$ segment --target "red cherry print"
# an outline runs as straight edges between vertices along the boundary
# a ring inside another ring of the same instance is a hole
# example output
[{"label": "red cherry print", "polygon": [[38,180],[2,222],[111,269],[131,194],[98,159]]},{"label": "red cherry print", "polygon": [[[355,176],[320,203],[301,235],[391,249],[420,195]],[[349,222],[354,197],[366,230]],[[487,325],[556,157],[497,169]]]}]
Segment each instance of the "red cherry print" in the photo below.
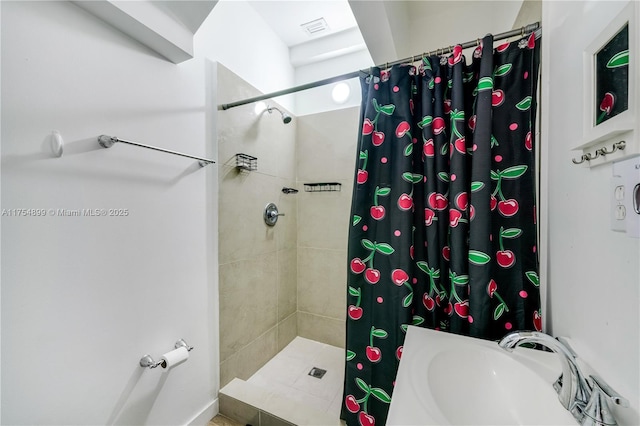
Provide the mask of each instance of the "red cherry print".
[{"label": "red cherry print", "polygon": [[467,318],[468,314],[469,304],[467,300],[464,301],[455,303],[454,308],[456,314],[462,318]]},{"label": "red cherry print", "polygon": [[374,130],[372,140],[372,144],[375,146],[379,146],[383,143],[385,138],[385,134],[383,132],[375,131]]},{"label": "red cherry print", "polygon": [[403,346],[399,346],[396,350],[396,357],[399,361],[401,358],[403,350]]},{"label": "red cherry print", "polygon": [[496,198],[492,195],[491,194],[490,201],[490,208],[492,211],[495,210],[496,207],[498,202]]},{"label": "red cherry print", "polygon": [[372,206],[370,209],[370,214],[372,218],[376,220],[380,220],[384,218],[385,214],[385,209],[382,205],[378,205],[376,206]]},{"label": "red cherry print", "polygon": [[411,209],[413,205],[412,197],[405,193],[402,193],[398,200],[398,208],[405,211]]},{"label": "red cherry print", "polygon": [[453,50],[453,54],[448,58],[449,65],[454,65],[458,63],[462,60],[462,46],[460,45],[456,45]]},{"label": "red cherry print", "polygon": [[398,86],[395,86],[391,89],[394,90],[392,91],[396,93],[400,91],[398,90],[400,90]]},{"label": "red cherry print", "polygon": [[410,279],[408,275],[404,270],[400,269],[395,269],[392,271],[391,278],[393,283],[398,286],[401,286]]},{"label": "red cherry print", "polygon": [[372,133],[374,128],[373,123],[367,118],[365,118],[363,125],[362,134],[364,135],[368,135]]},{"label": "red cherry print", "polygon": [[361,426],[374,426],[375,424],[375,418],[372,416],[368,414],[363,411],[361,411],[358,416],[358,420]]},{"label": "red cherry print", "polygon": [[492,92],[492,106],[495,107],[499,106],[504,103],[504,91],[497,89]]},{"label": "red cherry print", "polygon": [[453,307],[450,301],[447,306],[443,309],[443,312],[448,315],[452,315],[453,309]]},{"label": "red cherry print", "polygon": [[521,290],[519,293],[520,297],[522,298],[526,298],[528,297],[528,293],[524,290]]},{"label": "red cherry print", "polygon": [[383,304],[384,300],[383,298],[379,296],[380,297],[377,297],[376,301],[381,304],[382,302]]},{"label": "red cherry print", "polygon": [[425,224],[426,226],[430,226],[432,223],[435,216],[435,212],[433,210],[426,208],[425,209]]},{"label": "red cherry print", "polygon": [[496,155],[494,158],[495,162],[499,162],[498,163],[502,161],[503,157],[500,155]]},{"label": "red cherry print", "polygon": [[532,150],[533,146],[532,135],[530,131],[529,131],[526,136],[525,139],[525,148],[530,151]]},{"label": "red cherry print", "polygon": [[509,129],[513,131],[517,130],[518,126],[518,124],[514,122],[509,125]]},{"label": "red cherry print", "polygon": [[442,250],[442,255],[445,260],[450,261],[450,254],[451,250],[449,246],[447,245],[448,246],[444,246]]},{"label": "red cherry print", "polygon": [[499,266],[504,268],[508,268],[514,265],[516,260],[514,253],[510,250],[501,250],[496,252],[496,260]]},{"label": "red cherry print", "polygon": [[475,216],[475,207],[472,205],[470,205],[469,210],[470,220],[473,220]]},{"label": "red cherry print", "polygon": [[450,209],[449,212],[450,222],[450,226],[453,227],[457,227],[458,223],[462,216],[461,212],[455,209]]},{"label": "red cherry print", "polygon": [[433,139],[430,139],[426,141],[425,140],[423,148],[423,152],[426,157],[434,157],[435,153],[435,148]]},{"label": "red cherry print", "polygon": [[381,351],[379,348],[371,346],[367,346],[366,349],[366,355],[370,362],[379,362],[381,359]]},{"label": "red cherry print", "polygon": [[509,330],[512,329],[513,325],[509,322],[506,322],[505,325],[505,329]]},{"label": "red cherry print", "polygon": [[354,305],[350,305],[348,308],[348,317],[354,320],[357,320],[361,318],[363,314],[363,310],[361,307],[357,307]]},{"label": "red cherry print", "polygon": [[350,263],[350,267],[352,272],[356,274],[359,274],[363,272],[366,268],[366,266],[363,261],[359,258],[354,258]]},{"label": "red cherry print", "polygon": [[435,117],[433,120],[432,124],[433,128],[433,132],[436,136],[437,135],[444,131],[445,125],[445,120],[441,117]]},{"label": "red cherry print", "polygon": [[357,183],[359,184],[365,184],[368,178],[368,172],[364,170],[359,169],[357,173]]},{"label": "red cherry print", "polygon": [[532,50],[535,46],[535,33],[532,32],[528,39],[527,43],[527,47]]},{"label": "red cherry print", "polygon": [[476,122],[477,116],[476,115],[472,115],[469,120],[468,123],[469,128],[473,131],[474,131],[476,126]]},{"label": "red cherry print", "polygon": [[360,410],[360,406],[356,399],[353,395],[347,395],[345,399],[345,405],[348,410],[352,413],[356,413]]},{"label": "red cherry print", "polygon": [[457,206],[460,210],[466,210],[468,206],[468,195],[466,192],[462,192],[457,195],[455,199],[455,202]]},{"label": "red cherry print", "polygon": [[434,309],[435,305],[435,300],[432,298],[426,293],[423,296],[423,304],[427,310],[431,311]]},{"label": "red cherry print", "polygon": [[451,101],[450,99],[446,99],[443,103],[444,111],[445,114],[450,114],[451,110]]},{"label": "red cherry print", "polygon": [[533,321],[534,327],[536,330],[537,331],[542,331],[542,318],[540,314],[540,311],[534,311],[533,316]]},{"label": "red cherry print", "polygon": [[410,125],[407,121],[402,121],[397,127],[395,132],[397,137],[400,138],[404,136],[407,132],[409,132],[411,126]]},{"label": "red cherry print", "polygon": [[367,268],[365,272],[365,280],[371,284],[376,284],[380,279],[380,271],[376,269],[371,268]]},{"label": "red cherry print", "polygon": [[429,193],[428,200],[429,204],[433,209],[438,210],[443,210],[447,208],[448,204],[448,202],[446,198],[441,194],[435,192],[430,194]]},{"label": "red cherry print", "polygon": [[506,200],[502,200],[497,203],[498,210],[502,215],[506,217],[510,217],[514,215],[518,212],[519,208],[518,202],[514,199],[508,199]]},{"label": "red cherry print", "polygon": [[454,143],[455,150],[462,154],[465,154],[466,152],[466,147],[465,138],[463,137],[456,139]]},{"label": "red cherry print", "polygon": [[510,43],[511,42],[505,42],[497,47],[496,50],[498,52],[503,52],[509,47]]},{"label": "red cherry print", "polygon": [[494,281],[496,280],[491,279],[488,285],[487,290],[488,293],[490,297],[493,297],[494,292],[497,290],[497,283]]}]

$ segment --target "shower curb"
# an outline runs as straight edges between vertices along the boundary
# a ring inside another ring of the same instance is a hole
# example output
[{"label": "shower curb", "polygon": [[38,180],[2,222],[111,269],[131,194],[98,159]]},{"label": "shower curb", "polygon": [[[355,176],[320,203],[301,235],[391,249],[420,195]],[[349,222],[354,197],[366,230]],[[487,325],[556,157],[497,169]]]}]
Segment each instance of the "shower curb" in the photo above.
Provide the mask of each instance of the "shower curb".
[{"label": "shower curb", "polygon": [[286,397],[240,379],[236,378],[220,390],[219,397],[221,414],[232,419],[251,426],[261,426],[268,425],[289,426],[293,425],[304,426],[339,426],[343,423],[325,413],[303,405]]}]

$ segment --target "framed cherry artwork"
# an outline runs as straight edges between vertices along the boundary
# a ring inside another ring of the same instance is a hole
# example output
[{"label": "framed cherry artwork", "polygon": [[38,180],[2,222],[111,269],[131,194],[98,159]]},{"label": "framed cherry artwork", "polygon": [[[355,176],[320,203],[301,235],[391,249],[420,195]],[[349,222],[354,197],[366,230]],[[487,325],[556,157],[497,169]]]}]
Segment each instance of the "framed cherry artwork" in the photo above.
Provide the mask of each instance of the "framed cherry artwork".
[{"label": "framed cherry artwork", "polygon": [[[582,144],[574,149],[589,153],[606,153],[593,161],[587,162],[588,167],[619,159],[637,149],[637,131],[638,95],[638,40],[638,17],[639,9],[635,1],[629,1],[620,13],[613,20],[594,30],[595,37],[586,48],[583,55],[584,84],[583,117],[583,137]],[[612,146],[625,139],[624,150],[617,151]]]}]

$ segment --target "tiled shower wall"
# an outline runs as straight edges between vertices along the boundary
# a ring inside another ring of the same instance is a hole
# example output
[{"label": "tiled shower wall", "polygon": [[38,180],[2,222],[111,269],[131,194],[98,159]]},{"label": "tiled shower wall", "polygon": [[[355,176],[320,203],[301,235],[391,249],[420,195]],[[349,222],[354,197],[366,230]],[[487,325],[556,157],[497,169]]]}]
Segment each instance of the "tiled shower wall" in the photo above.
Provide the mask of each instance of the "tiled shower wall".
[{"label": "tiled shower wall", "polygon": [[[347,244],[350,221],[350,213],[358,131],[359,107],[297,117],[297,187],[301,190],[298,196],[298,268],[297,291],[298,304],[297,323],[299,336],[344,348],[345,339],[347,258]],[[323,182],[341,182],[341,192],[303,192],[304,183],[318,183]]]},{"label": "tiled shower wall", "polygon": [[[296,195],[282,194],[282,187],[295,187],[296,151],[296,119],[285,125],[277,111],[256,116],[254,111],[255,103],[218,112],[219,208],[219,282],[221,388],[234,378],[247,379],[297,335],[296,301],[297,255],[296,241],[297,219]],[[219,63],[217,95],[218,103],[225,103],[259,95],[258,91]],[[245,153],[258,158],[256,171],[240,172],[235,167],[235,153]],[[263,222],[263,208],[270,202],[275,202],[283,215],[273,228]]]}]

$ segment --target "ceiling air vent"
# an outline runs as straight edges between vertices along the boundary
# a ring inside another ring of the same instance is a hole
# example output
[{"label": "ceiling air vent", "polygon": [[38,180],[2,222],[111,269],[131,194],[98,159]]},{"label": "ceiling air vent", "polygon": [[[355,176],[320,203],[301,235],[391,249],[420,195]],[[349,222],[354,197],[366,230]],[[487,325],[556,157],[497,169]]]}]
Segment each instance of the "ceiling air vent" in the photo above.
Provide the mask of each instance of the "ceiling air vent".
[{"label": "ceiling air vent", "polygon": [[310,35],[314,35],[321,32],[325,31],[329,29],[328,25],[324,18],[320,18],[300,25],[304,31]]}]

